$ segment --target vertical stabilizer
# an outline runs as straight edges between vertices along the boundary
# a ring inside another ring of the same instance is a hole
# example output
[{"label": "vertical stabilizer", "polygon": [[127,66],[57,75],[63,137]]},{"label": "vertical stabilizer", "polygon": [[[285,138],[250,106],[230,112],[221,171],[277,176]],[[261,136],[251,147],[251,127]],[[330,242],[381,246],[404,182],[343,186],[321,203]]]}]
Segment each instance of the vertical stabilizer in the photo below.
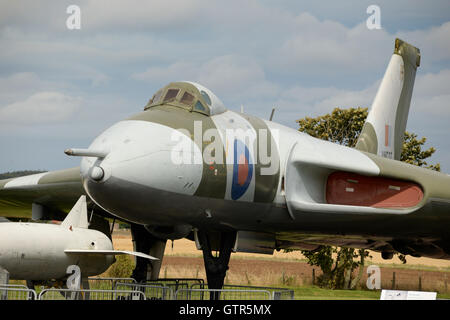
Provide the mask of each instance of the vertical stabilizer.
[{"label": "vertical stabilizer", "polygon": [[356,145],[356,149],[375,154],[384,157],[399,160],[401,155],[404,133],[405,132],[417,67],[420,65],[420,50],[409,44],[396,38],[394,51],[372,105],[368,116]]},{"label": "vertical stabilizer", "polygon": [[61,224],[62,227],[67,228],[73,227],[74,228],[88,228],[87,211],[87,209],[86,196],[82,195],[79,199],[75,205],[71,210],[65,219]]}]

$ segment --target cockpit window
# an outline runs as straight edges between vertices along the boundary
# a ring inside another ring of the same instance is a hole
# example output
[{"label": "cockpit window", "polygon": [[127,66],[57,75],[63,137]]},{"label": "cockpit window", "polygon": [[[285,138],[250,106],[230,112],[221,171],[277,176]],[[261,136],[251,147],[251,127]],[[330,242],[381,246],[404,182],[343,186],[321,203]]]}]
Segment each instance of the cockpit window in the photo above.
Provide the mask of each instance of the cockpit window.
[{"label": "cockpit window", "polygon": [[194,110],[204,112],[206,112],[206,109],[200,101],[196,101],[198,102],[195,105]]},{"label": "cockpit window", "polygon": [[206,103],[210,106],[211,106],[211,100],[209,96],[206,92],[202,90],[201,92],[200,90],[200,92]]},{"label": "cockpit window", "polygon": [[173,99],[178,95],[179,89],[169,89],[166,94],[163,101],[166,102],[172,99]]},{"label": "cockpit window", "polygon": [[161,108],[167,108],[171,110],[174,108],[180,108],[186,111],[200,113],[207,116],[211,116],[225,112],[226,109],[222,102],[208,89],[196,83],[190,82],[172,82],[156,92],[144,108],[145,111],[151,108],[156,107],[155,111]]},{"label": "cockpit window", "polygon": [[194,98],[194,96],[187,92],[185,92],[182,97],[180,101],[180,102],[184,104],[189,105],[193,102]]},{"label": "cockpit window", "polygon": [[159,102],[161,98],[163,91],[161,90],[157,91],[156,93],[153,97],[149,102],[149,105],[155,104]]}]

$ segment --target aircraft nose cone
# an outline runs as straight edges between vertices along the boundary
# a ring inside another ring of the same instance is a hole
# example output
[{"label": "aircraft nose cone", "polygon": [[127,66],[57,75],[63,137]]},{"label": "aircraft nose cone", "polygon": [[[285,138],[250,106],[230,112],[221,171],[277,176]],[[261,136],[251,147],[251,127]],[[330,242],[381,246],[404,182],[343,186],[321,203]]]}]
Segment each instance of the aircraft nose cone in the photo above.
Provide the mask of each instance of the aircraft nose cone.
[{"label": "aircraft nose cone", "polygon": [[[103,158],[85,157],[82,161],[81,169],[85,191],[96,204],[113,215],[137,222],[141,214],[133,213],[139,207],[148,214],[149,208],[155,210],[157,205],[164,199],[168,199],[168,193],[193,196],[199,185],[203,174],[203,163],[189,163],[178,162],[179,158],[202,159],[200,149],[189,136],[182,134],[177,130],[160,124],[144,121],[126,120],[118,123],[108,129],[91,144],[90,149],[109,150],[108,154]],[[186,152],[180,149],[180,144],[188,147]],[[131,209],[129,203],[134,203]]]}]

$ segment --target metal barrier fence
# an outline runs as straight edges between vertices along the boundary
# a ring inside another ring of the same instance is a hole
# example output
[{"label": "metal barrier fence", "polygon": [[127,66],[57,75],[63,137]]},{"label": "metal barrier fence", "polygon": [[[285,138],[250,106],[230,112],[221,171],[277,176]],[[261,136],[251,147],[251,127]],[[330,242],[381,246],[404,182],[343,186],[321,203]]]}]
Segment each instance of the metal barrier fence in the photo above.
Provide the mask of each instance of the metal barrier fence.
[{"label": "metal barrier fence", "polygon": [[202,279],[191,278],[150,280],[137,283],[135,279],[131,278],[95,278],[88,278],[90,289],[60,289],[54,288],[48,289],[44,289],[38,294],[24,285],[0,285],[0,300],[116,300],[226,300],[294,300],[294,291],[289,289],[284,288],[230,285],[226,285],[221,289],[209,289]]},{"label": "metal barrier fence", "polygon": [[248,290],[226,289],[194,289],[179,289],[175,294],[175,300],[271,300],[272,296],[270,292],[266,290]]},{"label": "metal barrier fence", "polygon": [[27,286],[21,285],[13,285],[5,284],[0,286],[0,300],[35,300],[37,299],[37,295],[35,291],[26,287]]},{"label": "metal barrier fence", "polygon": [[118,282],[123,283],[137,283],[136,279],[130,278],[110,278],[90,277],[92,278],[88,278],[89,285],[89,289],[100,290],[114,290]]},{"label": "metal barrier fence", "polygon": [[267,287],[252,286],[232,285],[225,285],[224,284],[223,289],[229,289],[250,290],[265,290],[270,292],[271,294],[272,300],[294,300],[294,290],[289,289],[285,288]]},{"label": "metal barrier fence", "polygon": [[152,285],[141,284],[131,283],[123,283],[117,282],[114,290],[125,290],[135,292],[139,292],[143,294],[147,300],[172,300],[174,295],[173,290],[170,288],[161,284],[156,283]]},{"label": "metal barrier fence", "polygon": [[141,281],[140,284],[151,285],[156,285],[168,287],[170,288],[175,292],[180,289],[187,289],[191,288],[195,286],[199,288],[199,289],[203,289],[205,288],[205,284],[203,279],[193,278],[160,278],[156,280],[151,280]]},{"label": "metal barrier fence", "polygon": [[79,289],[75,290],[71,289],[45,289],[39,294],[38,299],[41,300],[146,300],[144,293],[139,291],[123,290],[87,290]]},{"label": "metal barrier fence", "polygon": [[177,291],[175,295],[177,300],[208,300],[212,299],[219,300],[283,300],[294,300],[294,291],[286,288],[264,287],[254,286],[232,285],[224,285],[222,289],[207,289],[207,285],[203,284],[201,286],[194,284],[188,289],[181,289]]}]

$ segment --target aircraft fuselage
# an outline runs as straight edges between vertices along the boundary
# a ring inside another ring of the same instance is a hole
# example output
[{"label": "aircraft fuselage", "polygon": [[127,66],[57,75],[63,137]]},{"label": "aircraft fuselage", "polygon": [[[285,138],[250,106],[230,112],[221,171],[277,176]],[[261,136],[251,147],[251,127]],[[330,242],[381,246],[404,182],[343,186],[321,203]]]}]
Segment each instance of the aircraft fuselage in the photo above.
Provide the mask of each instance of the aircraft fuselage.
[{"label": "aircraft fuselage", "polygon": [[[450,224],[445,208],[439,209],[439,200],[447,197],[445,192],[435,192],[433,184],[450,187],[449,179],[445,175],[313,138],[305,134],[281,125],[244,114],[228,111],[209,116],[187,111],[166,103],[149,109],[112,126],[94,140],[89,149],[108,151],[106,158],[84,157],[81,164],[84,189],[98,205],[115,216],[137,223],[152,226],[177,226],[179,231],[194,228],[249,230],[275,234],[279,247],[301,247],[325,241],[358,247],[371,247],[375,249],[394,239],[418,239],[422,241],[443,239]],[[326,198],[327,178],[331,172],[354,172],[366,176],[382,176],[404,181],[417,181],[423,191],[422,198],[411,207],[378,208],[371,206],[353,206],[328,203]],[[101,167],[102,178],[99,182],[90,177],[93,167]],[[422,177],[435,182],[423,185]],[[391,173],[391,165],[397,168]]]}]

